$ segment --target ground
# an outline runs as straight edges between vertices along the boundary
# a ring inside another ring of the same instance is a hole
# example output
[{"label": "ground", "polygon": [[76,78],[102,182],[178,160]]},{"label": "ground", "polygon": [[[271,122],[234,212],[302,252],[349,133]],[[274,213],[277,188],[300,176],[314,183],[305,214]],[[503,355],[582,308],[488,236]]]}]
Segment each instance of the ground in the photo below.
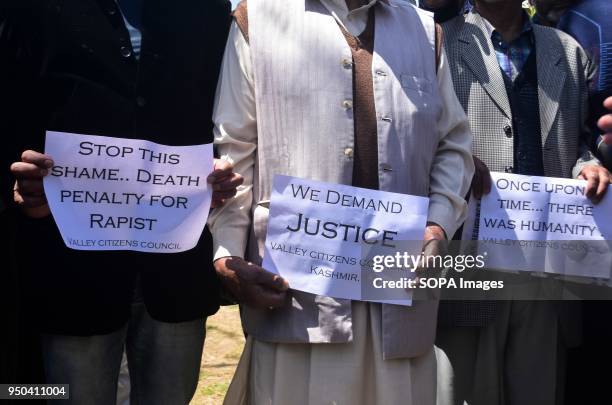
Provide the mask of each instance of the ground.
[{"label": "ground", "polygon": [[207,332],[201,368],[199,385],[191,405],[221,405],[243,349],[244,339],[239,316],[238,306],[223,306],[217,314],[207,319]]}]

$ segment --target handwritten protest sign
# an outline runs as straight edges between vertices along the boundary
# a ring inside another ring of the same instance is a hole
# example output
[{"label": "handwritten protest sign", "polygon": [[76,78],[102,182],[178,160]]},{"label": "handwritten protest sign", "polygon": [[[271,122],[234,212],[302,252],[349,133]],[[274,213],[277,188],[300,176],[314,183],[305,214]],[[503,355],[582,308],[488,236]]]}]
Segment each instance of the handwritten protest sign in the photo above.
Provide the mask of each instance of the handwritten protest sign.
[{"label": "handwritten protest sign", "polygon": [[477,239],[481,241],[480,250],[487,253],[487,266],[492,269],[552,273],[573,276],[609,278],[612,267],[612,257],[609,240],[612,235],[612,222],[609,217],[612,210],[612,198],[609,194],[596,206],[585,195],[586,181],[499,173],[491,173],[493,181],[493,190],[478,203],[472,199],[463,239]]},{"label": "handwritten protest sign", "polygon": [[[377,254],[392,254],[397,250],[399,241],[420,241],[411,254],[419,254],[427,218],[428,206],[427,198],[364,189],[277,175],[274,179],[263,265],[266,269],[287,279],[291,288],[315,294],[362,301],[362,270],[370,268],[372,264],[364,259],[362,248],[366,246],[375,249]],[[402,289],[400,298],[395,297],[388,302],[404,305],[411,305],[411,294]]]},{"label": "handwritten protest sign", "polygon": [[210,207],[212,191],[207,185],[206,178],[213,168],[213,158],[212,145],[184,146],[165,146],[142,140],[125,139],[54,132],[47,132],[45,152],[53,158],[55,165],[44,180],[45,193],[55,220],[67,247],[80,250],[130,250],[146,252],[174,253],[188,250],[196,246],[207,220]]}]

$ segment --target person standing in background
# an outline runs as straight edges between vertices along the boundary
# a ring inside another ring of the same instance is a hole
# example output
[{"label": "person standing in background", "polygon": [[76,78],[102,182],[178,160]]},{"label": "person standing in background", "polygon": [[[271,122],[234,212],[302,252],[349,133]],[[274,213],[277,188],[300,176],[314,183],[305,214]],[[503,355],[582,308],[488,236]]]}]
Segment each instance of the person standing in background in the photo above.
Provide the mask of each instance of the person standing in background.
[{"label": "person standing in background", "polygon": [[[192,145],[212,142],[212,110],[221,61],[231,19],[229,0],[189,0],[177,3],[160,0],[12,0],[3,2],[0,11],[0,77],[3,145],[2,168],[11,167],[12,178],[3,173],[2,196],[15,211],[17,264],[30,312],[23,318],[41,332],[46,383],[70,384],[70,404],[115,404],[119,370],[124,347],[127,353],[131,380],[131,399],[133,404],[186,404],[191,400],[197,385],[205,333],[205,318],[217,311],[220,301],[219,284],[212,265],[212,239],[206,228],[194,250],[172,254],[150,254],[126,251],[79,251],[66,248],[49,211],[42,185],[43,176],[53,164],[52,157],[42,154],[45,130],[148,140],[168,145]],[[242,180],[227,162],[215,161],[216,169],[208,179],[213,185],[213,205],[219,205],[232,196]]]},{"label": "person standing in background", "polygon": [[[563,15],[560,19],[557,27],[571,35],[581,44],[596,66],[597,70],[589,88],[590,96],[591,125],[596,128],[596,121],[606,113],[603,103],[605,99],[612,96],[612,2],[605,0],[577,0]],[[612,170],[612,147],[605,142],[603,137],[599,136],[596,141],[598,150],[604,163],[608,168]]]},{"label": "person standing in background", "polygon": [[[612,96],[612,1],[606,0],[535,0],[537,10],[536,21],[543,24],[556,27],[574,37],[586,51],[596,67],[595,74],[589,86],[591,115],[589,125],[596,131],[598,119],[606,113],[603,103],[606,98]],[[612,170],[612,146],[608,145],[601,136],[596,136],[593,141],[603,162],[608,168]]]},{"label": "person standing in background", "polygon": [[[525,175],[584,179],[588,181],[587,194],[595,203],[602,199],[610,181],[610,175],[588,148],[592,133],[588,126],[588,83],[594,73],[591,61],[574,39],[559,30],[532,24],[519,0],[477,0],[473,11],[443,24],[445,44],[456,93],[468,116],[474,137],[473,152],[476,159],[476,170],[472,190],[476,198],[490,190],[490,176],[488,170]],[[558,302],[514,300],[463,304],[450,302],[450,316],[440,325],[436,342],[450,359],[453,375],[445,383],[454,389],[450,404],[491,405],[562,405],[565,386],[565,357],[567,348],[579,343],[580,327],[578,308]]]}]

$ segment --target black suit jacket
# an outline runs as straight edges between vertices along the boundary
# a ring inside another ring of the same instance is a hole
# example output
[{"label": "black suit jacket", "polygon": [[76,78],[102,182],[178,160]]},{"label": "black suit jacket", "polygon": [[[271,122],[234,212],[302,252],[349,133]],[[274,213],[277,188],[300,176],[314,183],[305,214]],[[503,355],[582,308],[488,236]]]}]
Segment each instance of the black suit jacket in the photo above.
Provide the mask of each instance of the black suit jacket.
[{"label": "black suit jacket", "polygon": [[[230,21],[230,2],[225,0],[145,0],[142,17],[142,46],[140,60],[135,59],[123,17],[114,0],[4,0],[0,15],[0,113],[0,130],[5,147],[0,154],[4,170],[27,147],[43,151],[45,130],[50,130],[141,139],[172,145],[188,145],[212,142],[212,112],[216,85]],[[196,249],[176,254],[145,254],[133,252],[88,252],[72,250],[65,247],[53,219],[32,220],[15,213],[18,217],[17,236],[18,269],[23,275],[35,322],[46,332],[81,335],[102,334],[117,330],[127,321],[137,278],[141,281],[143,298],[149,313],[158,320],[172,322],[192,320],[216,312],[219,304],[219,284],[212,266],[211,234],[205,230]],[[8,202],[13,179],[4,172],[1,178],[2,196]]]}]

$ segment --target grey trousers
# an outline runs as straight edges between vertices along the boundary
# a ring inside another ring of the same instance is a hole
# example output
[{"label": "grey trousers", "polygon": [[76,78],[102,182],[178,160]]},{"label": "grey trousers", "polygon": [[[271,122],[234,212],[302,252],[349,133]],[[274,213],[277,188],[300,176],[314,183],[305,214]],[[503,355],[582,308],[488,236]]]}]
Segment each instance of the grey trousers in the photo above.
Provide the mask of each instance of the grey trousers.
[{"label": "grey trousers", "polygon": [[446,356],[438,356],[438,405],[563,405],[563,398],[567,347],[562,336],[555,302],[507,301],[498,303],[498,311],[494,320],[485,327],[449,327],[439,328],[436,343]]},{"label": "grey trousers", "polygon": [[131,405],[167,404],[172,405],[189,404],[197,387],[205,334],[205,319],[179,323],[167,323],[156,321],[150,317],[142,303],[133,304],[131,318],[126,326],[119,331],[106,335],[82,337],[57,335],[44,335],[42,341],[46,381],[50,384],[70,384],[70,400],[52,402],[75,405],[110,405],[116,403],[118,379],[124,347],[127,354],[131,386],[130,399]]}]

